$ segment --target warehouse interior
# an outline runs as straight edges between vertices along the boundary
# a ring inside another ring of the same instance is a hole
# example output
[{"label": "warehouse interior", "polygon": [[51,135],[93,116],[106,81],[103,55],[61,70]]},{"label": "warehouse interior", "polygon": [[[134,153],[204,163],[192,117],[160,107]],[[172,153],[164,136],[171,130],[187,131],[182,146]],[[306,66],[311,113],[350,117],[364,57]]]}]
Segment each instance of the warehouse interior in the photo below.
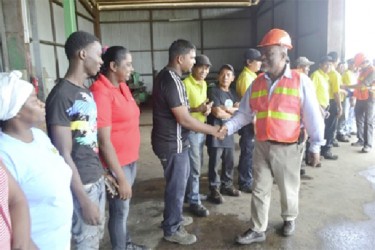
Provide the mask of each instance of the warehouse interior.
[{"label": "warehouse interior", "polygon": [[162,69],[167,62],[168,47],[175,39],[182,38],[192,41],[197,46],[197,53],[204,53],[212,59],[213,65],[208,79],[214,79],[218,69],[223,63],[231,63],[238,74],[242,67],[242,55],[246,48],[255,47],[265,33],[273,27],[284,29],[291,35],[294,49],[289,54],[291,61],[302,55],[314,60],[332,50],[338,51],[345,60],[344,49],[344,19],[345,1],[337,0],[318,0],[314,1],[298,0],[197,1],[183,1],[115,0],[111,1],[103,0],[2,0],[0,6],[3,17],[1,21],[1,71],[16,69],[24,71],[26,80],[32,76],[37,77],[41,86],[39,96],[43,100],[52,87],[56,78],[63,76],[67,68],[67,62],[63,47],[67,35],[76,30],[82,30],[93,33],[102,41],[103,46],[122,45],[132,52],[135,71],[140,74],[140,78],[145,84],[147,91],[151,92],[153,79],[158,71]]}]

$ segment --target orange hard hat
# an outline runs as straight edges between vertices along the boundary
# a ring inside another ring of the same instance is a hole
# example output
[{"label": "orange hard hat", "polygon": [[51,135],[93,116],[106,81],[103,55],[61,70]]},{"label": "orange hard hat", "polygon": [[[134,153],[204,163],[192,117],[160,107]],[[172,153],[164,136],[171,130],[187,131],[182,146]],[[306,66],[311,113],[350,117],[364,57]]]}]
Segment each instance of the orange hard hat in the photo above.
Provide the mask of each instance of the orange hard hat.
[{"label": "orange hard hat", "polygon": [[355,55],[354,60],[354,66],[357,67],[361,65],[363,63],[368,60],[367,56],[363,53],[359,53]]},{"label": "orange hard hat", "polygon": [[258,47],[262,47],[274,45],[281,45],[285,46],[289,49],[291,49],[293,48],[289,34],[285,31],[280,29],[271,29],[263,38]]}]

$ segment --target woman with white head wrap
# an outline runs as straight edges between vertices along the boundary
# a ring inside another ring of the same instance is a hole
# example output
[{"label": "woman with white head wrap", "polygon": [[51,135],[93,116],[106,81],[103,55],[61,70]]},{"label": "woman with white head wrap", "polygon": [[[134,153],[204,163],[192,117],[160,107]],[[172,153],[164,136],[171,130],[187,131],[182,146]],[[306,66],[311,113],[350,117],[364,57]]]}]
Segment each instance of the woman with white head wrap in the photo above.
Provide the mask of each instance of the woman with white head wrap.
[{"label": "woman with white head wrap", "polygon": [[70,186],[72,171],[52,144],[47,136],[42,130],[34,127],[44,120],[45,115],[44,104],[37,97],[32,85],[25,81],[21,80],[21,73],[17,71],[0,74],[0,118],[2,122],[0,136],[0,156],[8,169],[23,190],[30,206],[31,228],[31,236],[38,249],[45,250],[54,249],[63,250],[70,249],[70,234],[73,206]]},{"label": "woman with white head wrap", "polygon": [[23,105],[31,94],[33,90],[33,86],[29,83],[20,79],[23,74],[19,71],[13,71],[10,73],[0,73],[0,93],[1,97],[0,102],[0,120],[5,121],[10,119],[14,117],[20,110]]}]

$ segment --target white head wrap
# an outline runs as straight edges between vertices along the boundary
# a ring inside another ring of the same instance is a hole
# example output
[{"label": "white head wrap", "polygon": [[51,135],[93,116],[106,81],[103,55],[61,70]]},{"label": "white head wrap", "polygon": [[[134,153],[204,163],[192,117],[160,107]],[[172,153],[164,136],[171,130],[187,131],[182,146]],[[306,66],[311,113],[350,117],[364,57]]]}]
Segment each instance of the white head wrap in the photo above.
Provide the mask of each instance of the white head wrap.
[{"label": "white head wrap", "polygon": [[19,71],[13,71],[10,73],[0,73],[0,120],[3,121],[8,120],[15,117],[31,94],[33,90],[32,84],[28,82],[21,79],[22,73]]}]

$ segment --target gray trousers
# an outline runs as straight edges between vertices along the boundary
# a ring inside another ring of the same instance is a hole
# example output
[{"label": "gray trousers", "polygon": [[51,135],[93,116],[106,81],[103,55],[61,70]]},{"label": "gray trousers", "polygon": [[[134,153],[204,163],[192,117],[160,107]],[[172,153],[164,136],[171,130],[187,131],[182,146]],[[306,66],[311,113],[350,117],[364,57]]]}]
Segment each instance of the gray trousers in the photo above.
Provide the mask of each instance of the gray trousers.
[{"label": "gray trousers", "polygon": [[373,134],[374,112],[374,98],[370,96],[369,99],[365,100],[357,100],[355,107],[355,115],[356,119],[357,131],[358,141],[363,143],[364,145],[365,146],[372,147],[373,138]]}]

